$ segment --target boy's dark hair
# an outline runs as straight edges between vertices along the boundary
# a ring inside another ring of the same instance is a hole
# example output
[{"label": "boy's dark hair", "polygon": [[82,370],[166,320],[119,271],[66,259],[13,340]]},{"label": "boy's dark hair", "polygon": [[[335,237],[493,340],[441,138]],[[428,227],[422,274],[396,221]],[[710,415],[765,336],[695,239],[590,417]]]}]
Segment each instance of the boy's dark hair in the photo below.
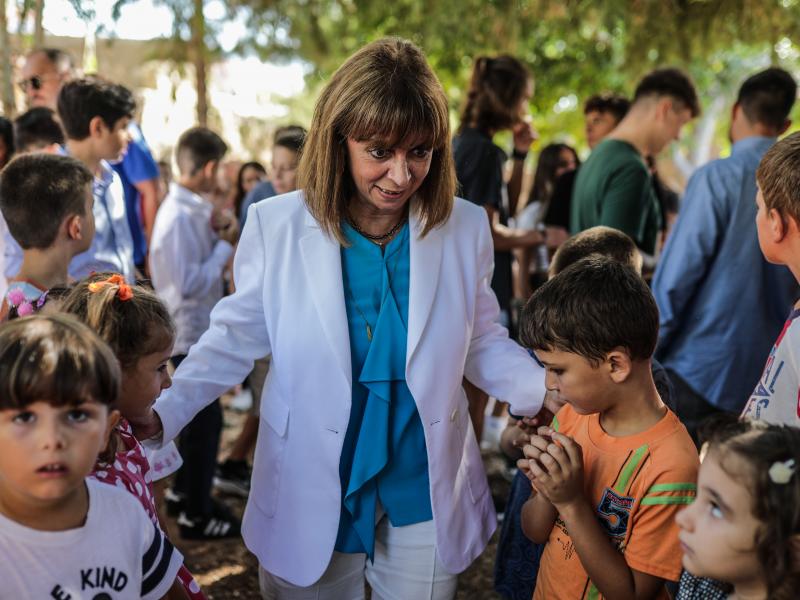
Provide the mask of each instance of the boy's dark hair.
[{"label": "boy's dark hair", "polygon": [[762,421],[740,420],[731,415],[716,418],[701,431],[705,454],[712,454],[717,460],[720,467],[732,478],[741,482],[750,490],[753,501],[751,508],[752,514],[761,524],[755,536],[755,551],[767,584],[767,597],[774,600],[789,600],[797,597],[797,590],[800,586],[800,573],[797,568],[799,558],[797,540],[800,533],[800,473],[796,469],[787,483],[772,483],[769,470],[777,462],[794,461],[795,469],[800,465],[800,429],[785,425],[768,424]]},{"label": "boy's dark hair", "polygon": [[772,67],[753,75],[746,79],[740,88],[737,99],[737,104],[741,106],[747,119],[752,123],[759,123],[780,130],[785,124],[796,98],[797,92],[797,84],[791,75],[783,69]]},{"label": "boy's dark hair", "polygon": [[682,104],[690,110],[692,117],[697,117],[700,113],[699,103],[694,85],[688,75],[676,68],[663,68],[652,71],[639,82],[635,91],[633,101],[634,103],[642,98],[650,96],[668,96]]},{"label": "boy's dark hair", "polygon": [[627,113],[630,107],[630,102],[626,97],[616,94],[606,93],[591,96],[585,103],[583,111],[584,115],[594,111],[602,113],[611,113],[617,122],[621,121]]},{"label": "boy's dark hair", "polygon": [[274,145],[284,147],[298,154],[302,148],[303,143],[307,132],[303,127],[295,125],[289,125],[276,130],[274,138]]},{"label": "boy's dark hair", "polygon": [[596,226],[583,231],[568,239],[560,246],[554,255],[550,268],[550,277],[557,275],[569,266],[582,259],[594,254],[608,257],[639,272],[641,268],[641,255],[633,240],[626,234],[618,230],[605,226]]},{"label": "boy's dark hair", "polygon": [[54,111],[45,107],[37,107],[29,110],[15,119],[14,124],[15,133],[19,152],[28,152],[42,149],[54,143],[63,145],[65,140],[64,133]]},{"label": "boy's dark hair", "polygon": [[657,341],[659,322],[659,313],[652,294],[640,275],[631,268],[611,258],[593,255],[575,263],[537,289],[524,308],[520,320],[520,341],[533,350],[560,350],[580,355],[595,365],[601,363],[609,352],[619,347],[625,348],[633,361],[651,358]]},{"label": "boy's dark hair", "polygon": [[91,172],[79,161],[71,157],[39,153],[17,156],[7,165],[0,180],[0,208],[13,237],[23,249],[39,248],[44,249],[52,245],[65,218],[71,215],[86,216],[86,202],[93,180]]},{"label": "boy's dark hair", "polygon": [[112,129],[121,118],[132,118],[136,107],[135,99],[130,91],[124,86],[106,81],[98,77],[90,77],[70,81],[63,85],[57,100],[58,113],[67,138],[80,141],[89,137],[89,126],[92,119],[99,116],[108,129]]},{"label": "boy's dark hair", "polygon": [[108,346],[87,327],[71,316],[58,314],[48,315],[41,314],[8,322],[0,328],[0,410],[18,410],[38,401],[45,401],[54,406],[78,405],[86,401],[95,401],[112,407],[117,401],[120,389],[120,370],[116,359]]},{"label": "boy's dark hair", "polygon": [[15,153],[16,145],[13,125],[11,121],[4,117],[0,116],[0,139],[2,139],[6,149],[6,161]]},{"label": "boy's dark hair", "polygon": [[228,147],[221,137],[211,130],[204,127],[193,127],[183,133],[179,138],[176,150],[176,160],[181,174],[188,175],[193,175],[211,161],[220,161],[227,152]]},{"label": "boy's dark hair", "polygon": [[[60,305],[60,311],[74,315],[91,328],[109,345],[124,369],[133,368],[142,357],[170,346],[175,336],[175,326],[167,308],[153,291],[138,285],[130,285],[131,297],[123,301],[119,298],[120,284],[108,281],[115,273],[106,272],[93,274],[74,285]],[[90,290],[89,286],[96,282],[110,282],[95,293]]]},{"label": "boy's dark hair", "polygon": [[761,190],[766,210],[775,209],[784,217],[790,216],[800,225],[800,132],[796,132],[779,141],[770,148],[763,157],[756,173],[757,183]]}]

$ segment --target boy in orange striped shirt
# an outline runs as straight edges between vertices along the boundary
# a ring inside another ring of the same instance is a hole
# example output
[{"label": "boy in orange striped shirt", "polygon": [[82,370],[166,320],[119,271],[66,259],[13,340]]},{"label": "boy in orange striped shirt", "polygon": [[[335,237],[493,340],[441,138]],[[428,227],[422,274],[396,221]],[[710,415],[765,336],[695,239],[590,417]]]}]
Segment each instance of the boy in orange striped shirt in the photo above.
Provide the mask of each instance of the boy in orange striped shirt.
[{"label": "boy in orange striped shirt", "polygon": [[684,426],[660,399],[651,375],[651,358],[658,335],[658,311],[650,291],[633,269],[605,257],[592,256],[575,263],[537,290],[523,312],[520,329],[522,343],[533,349],[547,370],[546,384],[566,403],[549,426],[532,436],[518,465],[530,477],[533,493],[521,512],[524,533],[537,543],[546,543],[533,599],[560,600],[620,598],[643,600],[667,598],[665,580],[678,581],[682,561],[674,515],[694,498],[698,463],[696,449]]}]

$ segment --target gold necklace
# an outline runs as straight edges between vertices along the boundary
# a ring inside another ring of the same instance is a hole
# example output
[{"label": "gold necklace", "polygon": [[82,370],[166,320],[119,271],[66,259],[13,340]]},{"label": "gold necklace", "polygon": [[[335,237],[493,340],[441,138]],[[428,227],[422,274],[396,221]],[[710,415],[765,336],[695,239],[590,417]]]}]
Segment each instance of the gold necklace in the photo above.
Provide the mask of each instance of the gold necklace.
[{"label": "gold necklace", "polygon": [[[354,294],[349,284],[350,283],[345,283],[345,287],[350,297],[353,306],[365,324],[368,341],[371,343],[373,336],[373,330],[371,325],[363,312],[359,306]],[[395,263],[389,278],[389,286],[391,290],[391,284],[395,277],[396,272],[400,259],[401,250],[398,249]]]}]

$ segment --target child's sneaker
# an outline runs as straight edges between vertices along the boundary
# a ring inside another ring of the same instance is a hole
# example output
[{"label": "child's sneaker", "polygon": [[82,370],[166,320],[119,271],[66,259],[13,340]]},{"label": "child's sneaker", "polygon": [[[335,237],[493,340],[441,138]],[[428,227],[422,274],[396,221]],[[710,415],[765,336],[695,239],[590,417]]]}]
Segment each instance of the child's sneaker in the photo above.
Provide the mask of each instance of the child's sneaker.
[{"label": "child's sneaker", "polygon": [[241,523],[230,511],[226,506],[215,502],[211,515],[193,517],[182,511],[177,520],[180,532],[182,538],[190,540],[211,540],[222,539],[240,536]]},{"label": "child's sneaker", "polygon": [[222,492],[236,495],[247,498],[249,494],[250,488],[251,469],[245,460],[232,460],[228,459],[217,466],[214,482],[215,487]]},{"label": "child's sneaker", "polygon": [[166,506],[166,512],[169,517],[177,517],[182,511],[184,507],[184,496],[170,487],[165,489],[164,498]]}]

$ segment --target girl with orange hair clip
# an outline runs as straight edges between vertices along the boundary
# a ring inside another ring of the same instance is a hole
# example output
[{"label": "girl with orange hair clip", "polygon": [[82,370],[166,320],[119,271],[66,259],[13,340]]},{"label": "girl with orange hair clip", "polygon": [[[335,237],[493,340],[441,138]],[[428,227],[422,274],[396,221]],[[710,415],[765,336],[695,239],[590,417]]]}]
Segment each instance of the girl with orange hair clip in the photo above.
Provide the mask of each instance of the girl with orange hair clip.
[{"label": "girl with orange hair clip", "polygon": [[[97,463],[91,477],[101,482],[122,487],[138,499],[155,525],[167,531],[158,514],[156,498],[161,491],[158,482],[178,469],[182,461],[175,445],[170,444],[152,454],[146,451],[133,434],[128,419],[134,419],[150,408],[163,390],[172,385],[167,363],[172,352],[175,336],[175,327],[166,307],[153,292],[142,286],[128,284],[121,274],[97,273],[77,283],[64,299],[61,310],[77,317],[89,326],[110,346],[120,363],[122,378],[121,391],[117,407],[122,416],[116,426],[107,450]],[[184,565],[178,574],[186,598],[193,600],[206,600],[199,586]]]}]

